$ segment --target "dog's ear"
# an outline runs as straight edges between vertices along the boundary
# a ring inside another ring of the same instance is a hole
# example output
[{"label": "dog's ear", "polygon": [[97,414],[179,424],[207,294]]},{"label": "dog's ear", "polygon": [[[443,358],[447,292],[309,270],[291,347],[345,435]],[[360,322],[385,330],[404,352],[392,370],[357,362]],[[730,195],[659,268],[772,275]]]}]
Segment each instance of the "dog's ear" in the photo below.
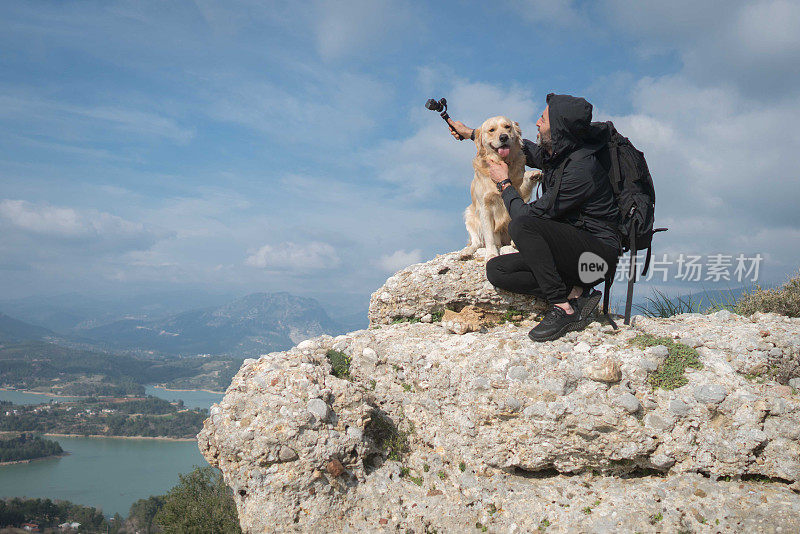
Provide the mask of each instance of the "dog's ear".
[{"label": "dog's ear", "polygon": [[476,128],[474,131],[474,141],[477,148],[477,152],[478,156],[484,156],[486,152],[483,142],[482,133],[481,128]]},{"label": "dog's ear", "polygon": [[522,135],[520,126],[518,122],[514,121],[513,124],[513,130],[515,134],[520,145],[521,147],[522,145]]}]

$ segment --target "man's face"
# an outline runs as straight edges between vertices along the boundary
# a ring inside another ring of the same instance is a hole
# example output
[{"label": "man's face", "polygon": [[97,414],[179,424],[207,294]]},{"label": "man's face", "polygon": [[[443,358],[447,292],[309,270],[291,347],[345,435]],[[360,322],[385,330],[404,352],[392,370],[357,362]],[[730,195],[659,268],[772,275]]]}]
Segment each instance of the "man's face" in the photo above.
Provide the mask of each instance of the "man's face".
[{"label": "man's face", "polygon": [[549,106],[546,106],[541,116],[537,121],[536,125],[538,129],[537,141],[541,146],[549,151],[551,147],[551,135],[549,117]]}]

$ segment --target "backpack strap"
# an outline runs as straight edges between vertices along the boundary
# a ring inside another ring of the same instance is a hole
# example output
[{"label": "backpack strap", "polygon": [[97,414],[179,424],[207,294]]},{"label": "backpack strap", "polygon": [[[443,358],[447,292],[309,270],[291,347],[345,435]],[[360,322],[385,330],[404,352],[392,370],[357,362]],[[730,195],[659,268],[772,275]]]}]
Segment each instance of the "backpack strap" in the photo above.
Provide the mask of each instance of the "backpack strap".
[{"label": "backpack strap", "polygon": [[651,251],[652,245],[647,248],[646,258],[642,272],[642,276],[646,275],[650,264],[651,256]]},{"label": "backpack strap", "polygon": [[610,180],[615,199],[619,198],[620,191],[619,184],[620,178],[619,155],[618,143],[614,140],[609,142],[608,146],[611,164],[610,173]]}]

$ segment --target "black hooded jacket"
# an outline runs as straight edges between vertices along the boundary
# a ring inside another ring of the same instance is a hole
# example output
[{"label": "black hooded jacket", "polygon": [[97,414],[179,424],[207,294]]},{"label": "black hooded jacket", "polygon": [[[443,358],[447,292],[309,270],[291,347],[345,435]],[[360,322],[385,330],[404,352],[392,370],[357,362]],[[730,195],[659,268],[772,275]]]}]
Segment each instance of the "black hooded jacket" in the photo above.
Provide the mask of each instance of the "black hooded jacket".
[{"label": "black hooded jacket", "polygon": [[[592,105],[584,99],[571,96],[550,94],[547,98],[553,153],[549,154],[537,144],[527,140],[522,140],[527,166],[542,169],[542,196],[527,205],[514,188],[510,186],[503,191],[502,197],[511,218],[528,215],[567,222],[590,233],[614,249],[621,250],[621,240],[615,229],[619,214],[607,172],[594,153],[603,146],[591,131]],[[556,188],[557,169],[565,158],[569,158],[564,170],[560,185]]]}]

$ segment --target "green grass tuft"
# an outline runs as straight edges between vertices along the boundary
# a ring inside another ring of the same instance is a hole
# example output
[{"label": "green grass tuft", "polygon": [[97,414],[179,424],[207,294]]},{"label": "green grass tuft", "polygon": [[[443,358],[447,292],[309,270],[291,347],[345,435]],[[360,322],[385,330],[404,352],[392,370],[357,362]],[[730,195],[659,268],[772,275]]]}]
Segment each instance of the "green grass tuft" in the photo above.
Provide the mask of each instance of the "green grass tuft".
[{"label": "green grass tuft", "polygon": [[350,370],[351,359],[349,356],[342,352],[330,349],[325,353],[332,367],[332,374],[336,377],[349,380],[351,379]]},{"label": "green grass tuft", "polygon": [[643,348],[660,345],[666,346],[669,353],[664,362],[660,364],[657,370],[650,374],[648,381],[652,387],[670,390],[680,387],[688,383],[688,379],[684,376],[684,372],[687,367],[702,369],[702,364],[699,360],[697,351],[693,348],[676,342],[672,338],[658,337],[649,334],[639,334],[631,340],[631,344]]},{"label": "green grass tuft", "polygon": [[[512,307],[507,309],[500,318],[499,323],[510,322],[514,324],[518,324],[523,320],[530,314],[521,310],[516,309]],[[520,317],[516,320],[515,317]]]},{"label": "green grass tuft", "polygon": [[373,412],[369,422],[364,431],[376,441],[378,447],[386,453],[386,457],[390,460],[397,461],[401,461],[410,450],[409,439],[409,435],[413,433],[413,425],[408,431],[400,430],[391,420],[379,413]]},{"label": "green grass tuft", "polygon": [[416,317],[409,317],[397,316],[392,319],[392,320],[391,324],[410,323],[418,323],[420,322],[420,318]]}]

